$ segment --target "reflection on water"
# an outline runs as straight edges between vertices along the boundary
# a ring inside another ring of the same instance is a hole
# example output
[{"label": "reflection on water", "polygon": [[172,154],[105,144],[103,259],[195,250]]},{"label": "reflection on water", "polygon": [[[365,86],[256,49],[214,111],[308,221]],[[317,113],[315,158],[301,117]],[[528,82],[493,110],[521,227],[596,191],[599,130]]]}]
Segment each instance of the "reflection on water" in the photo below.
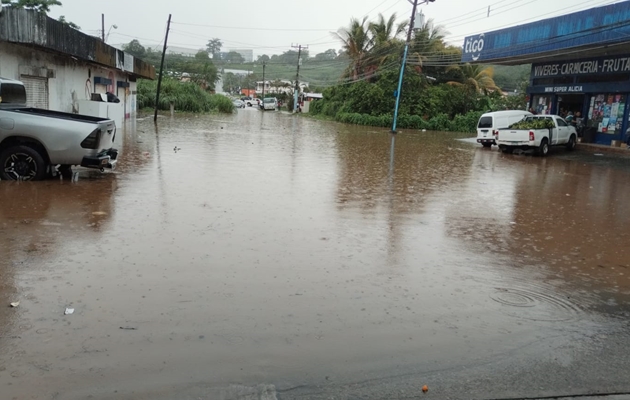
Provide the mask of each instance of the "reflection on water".
[{"label": "reflection on water", "polygon": [[[214,387],[237,381],[250,386],[281,382],[319,388],[335,384],[405,376],[412,371],[452,370],[490,365],[516,354],[520,360],[559,357],[568,344],[585,347],[594,336],[618,332],[616,317],[629,311],[628,221],[630,188],[624,184],[630,171],[621,160],[614,169],[558,154],[546,159],[506,156],[461,142],[453,133],[411,132],[393,136],[384,130],[327,123],[285,114],[245,109],[232,116],[186,116],[137,121],[119,140],[122,151],[119,169],[113,174],[80,173],[79,182],[0,183],[1,301],[22,299],[21,308],[0,310],[0,384],[12,397],[58,392],[65,398],[106,397],[109,389],[162,398],[194,382]],[[68,304],[77,309],[71,319],[60,315]]]}]

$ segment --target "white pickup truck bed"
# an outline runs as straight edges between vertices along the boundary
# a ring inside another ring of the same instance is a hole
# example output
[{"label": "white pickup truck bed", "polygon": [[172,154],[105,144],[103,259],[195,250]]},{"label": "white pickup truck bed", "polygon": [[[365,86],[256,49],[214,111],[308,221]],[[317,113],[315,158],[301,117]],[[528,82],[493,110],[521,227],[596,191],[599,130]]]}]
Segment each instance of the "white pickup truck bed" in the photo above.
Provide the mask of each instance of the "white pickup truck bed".
[{"label": "white pickup truck bed", "polygon": [[550,146],[556,146],[565,145],[569,151],[575,149],[577,141],[577,133],[575,127],[571,126],[563,119],[556,115],[543,115],[527,117],[524,122],[540,120],[547,120],[553,122],[554,128],[544,129],[518,129],[508,128],[499,130],[496,142],[503,153],[511,153],[516,149],[521,149],[526,150],[533,149],[540,155],[545,156],[548,154]]}]

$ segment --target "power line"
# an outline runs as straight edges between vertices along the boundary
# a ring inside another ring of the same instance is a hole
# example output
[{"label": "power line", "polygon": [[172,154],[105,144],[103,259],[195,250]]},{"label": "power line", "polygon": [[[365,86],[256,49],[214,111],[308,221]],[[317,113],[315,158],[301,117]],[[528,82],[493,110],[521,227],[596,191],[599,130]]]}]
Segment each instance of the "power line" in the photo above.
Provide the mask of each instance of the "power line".
[{"label": "power line", "polygon": [[214,25],[198,24],[194,23],[176,22],[172,22],[173,24],[182,25],[202,27],[206,27],[220,29],[245,30],[252,31],[256,30],[261,31],[283,31],[296,32],[319,31],[329,31],[332,29],[320,29],[298,28],[271,28],[249,27],[238,27],[234,26],[232,27],[228,26]]}]

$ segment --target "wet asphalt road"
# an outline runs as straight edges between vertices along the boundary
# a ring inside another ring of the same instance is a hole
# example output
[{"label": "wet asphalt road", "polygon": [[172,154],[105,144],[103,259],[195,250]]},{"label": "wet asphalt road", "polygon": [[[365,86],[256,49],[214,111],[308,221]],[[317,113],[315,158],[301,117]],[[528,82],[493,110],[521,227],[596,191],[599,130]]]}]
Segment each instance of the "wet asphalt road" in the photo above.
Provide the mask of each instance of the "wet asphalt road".
[{"label": "wet asphalt road", "polygon": [[[454,133],[404,132],[396,136],[394,160],[390,152],[391,139],[385,130],[327,123],[285,114],[246,109],[231,116],[161,117],[156,131],[150,119],[140,120],[119,138],[123,156],[115,173],[79,172],[76,182],[0,183],[0,304],[0,355],[0,399],[494,399],[630,392],[630,158],[559,150],[547,158],[500,154],[460,140]],[[67,306],[76,309],[73,315],[63,315]]]}]

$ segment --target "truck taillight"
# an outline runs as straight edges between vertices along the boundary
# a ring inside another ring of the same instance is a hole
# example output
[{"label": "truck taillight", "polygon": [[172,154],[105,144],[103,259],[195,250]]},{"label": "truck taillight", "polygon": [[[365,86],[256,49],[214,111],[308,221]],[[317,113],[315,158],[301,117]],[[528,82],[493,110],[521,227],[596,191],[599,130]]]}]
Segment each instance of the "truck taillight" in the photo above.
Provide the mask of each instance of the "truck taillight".
[{"label": "truck taillight", "polygon": [[102,133],[100,128],[97,128],[88,136],[81,142],[81,146],[82,148],[93,149],[98,149],[98,148],[100,141],[101,133]]},{"label": "truck taillight", "polygon": [[495,140],[498,140],[499,138],[499,131],[497,130],[495,131],[493,131],[495,138]]},{"label": "truck taillight", "polygon": [[533,131],[530,131],[529,134],[529,141],[535,141],[535,136]]}]

